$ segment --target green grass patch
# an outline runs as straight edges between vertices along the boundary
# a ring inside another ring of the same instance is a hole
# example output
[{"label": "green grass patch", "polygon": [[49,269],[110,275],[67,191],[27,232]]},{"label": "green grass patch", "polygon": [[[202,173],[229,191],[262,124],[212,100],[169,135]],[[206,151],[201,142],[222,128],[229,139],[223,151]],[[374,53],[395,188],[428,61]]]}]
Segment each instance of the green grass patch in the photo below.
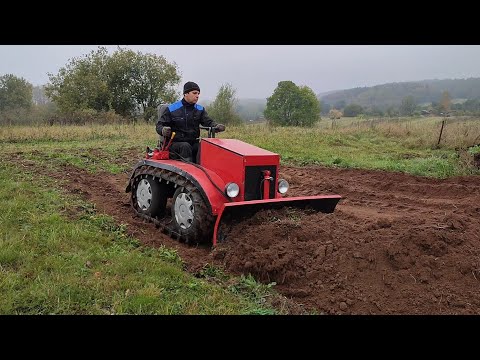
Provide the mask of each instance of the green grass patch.
[{"label": "green grass patch", "polygon": [[[332,121],[324,119],[314,128],[285,127],[270,127],[264,124],[257,124],[233,127],[229,126],[225,132],[217,134],[218,137],[239,139],[279,154],[283,164],[302,165],[318,165],[334,167],[377,169],[389,171],[400,171],[416,175],[443,178],[450,176],[479,175],[479,170],[473,167],[468,167],[458,159],[455,148],[470,148],[469,152],[476,151],[480,126],[478,119],[460,119],[448,120],[439,145],[437,145],[442,118],[362,119],[344,119],[336,120],[335,127],[327,126]],[[21,152],[33,160],[42,162],[47,166],[71,165],[86,169],[91,172],[106,171],[113,173],[128,172],[144,155],[147,146],[154,147],[158,139],[154,124],[131,125],[80,126],[24,127],[8,127],[0,128],[0,150],[5,154]],[[202,136],[206,136],[206,132],[202,131]]]},{"label": "green grass patch", "polygon": [[480,153],[480,145],[475,145],[477,146],[470,147],[468,150],[468,151],[471,155],[475,155]]},{"label": "green grass patch", "polygon": [[67,148],[66,150],[61,148],[43,148],[39,151],[37,147],[36,150],[31,152],[25,152],[23,156],[27,159],[32,160],[40,164],[49,169],[56,169],[63,166],[72,166],[84,169],[91,173],[96,173],[100,171],[104,171],[117,174],[125,170],[127,164],[117,163],[116,155],[111,155],[95,148],[85,149],[87,148]]},{"label": "green grass patch", "polygon": [[[96,213],[95,208],[78,199],[64,196],[53,188],[49,179],[22,172],[4,162],[0,162],[0,293],[0,314],[266,314],[275,313],[259,296],[238,292],[184,272],[182,261],[174,250],[163,247],[158,249],[141,247],[137,240],[128,236],[125,224],[116,224],[110,217]],[[73,215],[71,209],[77,209]]]},{"label": "green grass patch", "polygon": [[246,133],[244,129],[235,133],[235,137],[255,144],[268,150],[281,154],[282,163],[296,165],[319,165],[331,167],[358,168],[405,172],[416,175],[443,178],[454,176],[479,173],[472,169],[465,169],[458,160],[458,156],[455,150],[422,148],[415,146],[407,146],[402,139],[386,136],[380,133],[371,131],[348,133],[334,132],[322,134],[314,130],[307,130],[296,128],[275,128],[270,131],[270,135],[264,133],[266,127],[259,126],[258,130],[251,126],[252,134]]}]

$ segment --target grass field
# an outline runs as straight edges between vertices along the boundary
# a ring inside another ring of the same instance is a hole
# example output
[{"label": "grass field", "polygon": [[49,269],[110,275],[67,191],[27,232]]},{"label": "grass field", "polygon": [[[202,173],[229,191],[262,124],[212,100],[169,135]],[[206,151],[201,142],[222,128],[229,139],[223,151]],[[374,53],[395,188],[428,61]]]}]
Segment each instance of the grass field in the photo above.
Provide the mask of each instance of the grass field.
[{"label": "grass field", "polygon": [[229,277],[214,269],[205,268],[204,279],[194,277],[183,270],[182,261],[174,250],[162,247],[158,249],[141,247],[137,240],[126,235],[124,226],[113,222],[107,215],[97,214],[92,205],[58,191],[51,180],[21,171],[2,161],[0,165],[0,292],[0,314],[276,314],[275,310],[264,305],[264,298],[270,291],[269,286],[259,284],[249,277],[238,277],[223,287],[207,280],[210,275],[226,282]]},{"label": "grass field", "polygon": [[[55,172],[67,164],[82,168],[94,173],[101,170],[116,174],[129,171],[143,153],[147,145],[154,147],[158,138],[153,125],[136,125],[25,127],[0,127],[0,292],[0,314],[277,314],[282,312],[270,307],[264,300],[275,290],[271,286],[259,284],[250,277],[232,278],[215,268],[207,268],[203,278],[194,277],[183,270],[182,261],[174,250],[165,248],[155,249],[142,247],[137,240],[128,236],[122,224],[115,224],[111,218],[96,212],[94,207],[78,198],[63,194],[53,179],[30,172],[11,159],[20,153],[22,157]],[[438,145],[441,118],[399,119],[389,121],[357,119],[324,120],[314,129],[288,128],[272,128],[262,123],[240,127],[228,127],[226,132],[219,134],[221,138],[237,138],[280,154],[283,164],[315,165],[400,171],[416,175],[442,178],[480,173],[460,152],[472,156],[480,151],[480,119],[449,119]]]}]

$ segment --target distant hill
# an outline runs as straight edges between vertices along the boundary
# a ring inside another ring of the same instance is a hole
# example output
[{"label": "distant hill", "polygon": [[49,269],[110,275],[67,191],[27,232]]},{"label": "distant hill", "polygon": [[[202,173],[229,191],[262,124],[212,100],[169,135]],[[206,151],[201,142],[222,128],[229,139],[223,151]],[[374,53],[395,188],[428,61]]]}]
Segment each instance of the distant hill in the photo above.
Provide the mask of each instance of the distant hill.
[{"label": "distant hill", "polygon": [[328,95],[339,92],[344,91],[346,91],[346,89],[343,89],[339,90],[335,90],[327,91],[322,93],[318,93],[317,95],[317,99],[318,97],[319,99]]},{"label": "distant hill", "polygon": [[417,104],[422,104],[435,102],[439,102],[444,91],[448,91],[452,99],[461,99],[459,101],[470,99],[480,99],[480,78],[468,78],[464,79],[425,80],[414,82],[387,83],[370,87],[362,87],[319,94],[316,95],[322,102],[333,107],[342,108],[346,105],[353,104],[357,104],[365,108],[370,108],[375,107],[384,110],[390,106],[399,106],[404,98],[408,96],[412,96]]}]

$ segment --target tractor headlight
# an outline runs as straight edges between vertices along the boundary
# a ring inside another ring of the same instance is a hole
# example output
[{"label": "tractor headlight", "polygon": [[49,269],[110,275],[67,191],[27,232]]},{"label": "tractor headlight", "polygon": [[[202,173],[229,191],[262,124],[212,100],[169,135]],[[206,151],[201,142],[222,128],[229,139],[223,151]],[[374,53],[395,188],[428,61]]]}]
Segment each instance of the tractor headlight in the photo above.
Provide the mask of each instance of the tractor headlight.
[{"label": "tractor headlight", "polygon": [[282,194],[285,194],[288,190],[289,186],[288,182],[284,179],[280,179],[278,182],[278,192]]},{"label": "tractor headlight", "polygon": [[232,183],[228,183],[225,188],[225,191],[228,197],[233,198],[235,198],[239,193],[239,187],[236,183],[230,182]]}]

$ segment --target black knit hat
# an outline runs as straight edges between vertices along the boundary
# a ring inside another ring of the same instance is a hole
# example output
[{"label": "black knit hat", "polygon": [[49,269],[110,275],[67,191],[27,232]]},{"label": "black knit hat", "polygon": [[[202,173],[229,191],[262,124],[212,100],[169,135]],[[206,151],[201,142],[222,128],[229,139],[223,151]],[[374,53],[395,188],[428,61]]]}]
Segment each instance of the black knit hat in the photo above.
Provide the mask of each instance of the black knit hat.
[{"label": "black knit hat", "polygon": [[196,90],[200,92],[200,88],[199,87],[196,83],[189,81],[184,84],[183,93],[185,94],[191,91],[192,91]]}]

